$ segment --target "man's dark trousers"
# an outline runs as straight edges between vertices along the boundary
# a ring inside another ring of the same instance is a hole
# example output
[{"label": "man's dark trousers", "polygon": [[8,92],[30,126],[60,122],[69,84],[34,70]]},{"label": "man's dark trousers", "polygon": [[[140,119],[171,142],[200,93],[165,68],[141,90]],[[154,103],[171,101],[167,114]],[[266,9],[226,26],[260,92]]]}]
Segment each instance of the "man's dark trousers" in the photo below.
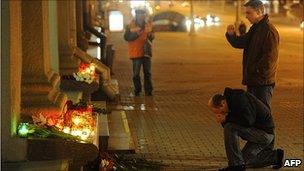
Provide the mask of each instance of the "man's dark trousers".
[{"label": "man's dark trousers", "polygon": [[[263,102],[269,109],[271,112],[271,101],[273,93],[274,87],[274,85],[265,85],[261,86],[247,86],[247,91],[252,94],[257,98]],[[275,137],[271,143],[270,143],[268,147],[267,147],[269,151],[273,151],[272,150],[274,147],[275,141]],[[267,150],[266,148],[265,150]]]},{"label": "man's dark trousers", "polygon": [[142,57],[140,58],[136,58],[132,59],[133,63],[133,80],[135,91],[134,89],[135,93],[137,93],[141,92],[142,87],[140,77],[140,72],[141,66],[143,66],[144,80],[144,85],[145,93],[148,94],[152,93],[153,87],[152,88],[151,71],[151,58],[147,57]]},{"label": "man's dark trousers", "polygon": [[262,86],[247,86],[247,91],[252,94],[257,98],[263,102],[270,110],[271,112],[271,101],[273,93],[274,85],[264,85]]},{"label": "man's dark trousers", "polygon": [[[274,137],[275,136],[264,131],[256,128],[251,127],[249,128],[243,127],[233,123],[226,123],[224,127],[224,137],[227,159],[228,157],[229,166],[244,165],[244,164],[248,167],[261,167],[270,165],[275,163],[277,155],[277,152],[271,148]],[[240,148],[239,137],[248,142],[246,144],[242,150]]]}]

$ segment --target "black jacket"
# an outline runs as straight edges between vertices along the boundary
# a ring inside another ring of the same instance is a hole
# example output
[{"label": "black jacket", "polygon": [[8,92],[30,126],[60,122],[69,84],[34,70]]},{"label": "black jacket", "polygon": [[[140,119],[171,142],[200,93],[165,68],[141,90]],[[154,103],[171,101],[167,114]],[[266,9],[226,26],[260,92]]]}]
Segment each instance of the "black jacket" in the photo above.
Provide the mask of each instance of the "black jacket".
[{"label": "black jacket", "polygon": [[252,86],[269,85],[273,85],[275,83],[277,67],[278,67],[278,58],[279,40],[279,36],[278,32],[274,26],[270,23],[268,19],[268,15],[265,15],[263,19],[258,23],[252,25],[248,32],[241,36],[230,35],[226,32],[226,37],[229,43],[235,48],[244,49],[243,54],[243,79],[242,84]]},{"label": "black jacket", "polygon": [[256,97],[249,93],[243,90],[239,89],[237,89],[225,88],[224,95],[226,99],[228,105],[229,111],[227,116],[226,117],[226,121],[224,124],[228,122],[234,123],[245,127],[254,127],[263,130],[268,133],[273,134],[274,134],[274,124],[271,113],[268,108],[268,107],[264,105],[265,104],[256,98]]}]

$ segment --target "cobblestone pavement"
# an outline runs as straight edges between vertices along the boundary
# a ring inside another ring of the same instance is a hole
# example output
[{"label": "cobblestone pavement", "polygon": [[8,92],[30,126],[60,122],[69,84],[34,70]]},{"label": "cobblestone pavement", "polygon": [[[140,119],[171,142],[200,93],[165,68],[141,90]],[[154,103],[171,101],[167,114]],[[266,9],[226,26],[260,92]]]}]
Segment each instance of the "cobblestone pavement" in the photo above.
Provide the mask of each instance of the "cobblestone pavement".
[{"label": "cobblestone pavement", "polygon": [[[212,94],[223,91],[224,87],[245,88],[241,84],[241,51],[231,48],[224,38],[224,27],[208,28],[191,38],[185,33],[157,33],[154,43],[154,55],[152,59],[152,74],[154,86],[153,97],[147,97],[142,94],[140,97],[133,97],[132,93],[131,62],[128,58],[126,42],[122,41],[122,33],[111,33],[111,40],[117,50],[114,65],[114,77],[118,79],[122,97],[121,102],[125,107],[131,131],[135,142],[137,155],[156,161],[160,161],[168,165],[165,170],[206,170],[226,166],[222,127],[216,123],[212,114],[207,108],[206,103]],[[303,34],[297,30],[292,30],[281,26],[279,30],[281,35],[280,64],[278,80],[273,99],[273,115],[276,125],[276,146],[286,151],[286,158],[299,158],[303,160]]]}]

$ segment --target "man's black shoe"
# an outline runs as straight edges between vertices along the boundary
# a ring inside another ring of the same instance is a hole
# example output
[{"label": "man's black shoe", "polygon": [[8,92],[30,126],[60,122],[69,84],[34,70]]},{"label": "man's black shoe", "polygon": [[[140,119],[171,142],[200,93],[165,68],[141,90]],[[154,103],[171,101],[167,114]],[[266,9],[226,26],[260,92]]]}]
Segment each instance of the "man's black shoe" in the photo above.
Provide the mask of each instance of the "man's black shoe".
[{"label": "man's black shoe", "polygon": [[276,162],[273,166],[272,168],[275,169],[280,169],[283,165],[284,151],[285,150],[279,149],[276,150],[277,153],[276,156],[277,154],[276,158]]},{"label": "man's black shoe", "polygon": [[237,166],[229,166],[225,168],[221,169],[218,170],[220,171],[245,171],[246,170],[245,165],[239,165]]},{"label": "man's black shoe", "polygon": [[152,96],[152,95],[151,91],[150,93],[145,93],[146,96]]}]

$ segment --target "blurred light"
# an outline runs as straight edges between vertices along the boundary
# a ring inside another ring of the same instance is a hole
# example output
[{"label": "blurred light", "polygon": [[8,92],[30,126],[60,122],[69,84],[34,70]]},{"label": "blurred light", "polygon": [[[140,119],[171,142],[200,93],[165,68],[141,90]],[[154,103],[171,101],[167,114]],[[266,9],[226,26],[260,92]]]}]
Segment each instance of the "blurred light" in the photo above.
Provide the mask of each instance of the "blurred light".
[{"label": "blurred light", "polygon": [[[215,25],[215,26],[219,26],[220,24],[220,18],[216,16],[209,14],[207,15],[205,16],[207,17],[202,18],[198,16],[194,16],[194,26],[195,30],[198,30],[200,28],[207,26],[207,27]],[[188,32],[189,31],[190,31],[191,24],[191,20],[190,19],[186,19],[185,24]]]},{"label": "blurred light", "polygon": [[140,109],[144,111],[145,109],[146,111],[145,104],[141,104],[140,107]]},{"label": "blurred light", "polygon": [[207,16],[206,14],[205,21],[206,19],[205,23],[207,27],[215,25],[215,26],[219,26],[220,25],[219,20],[220,22],[220,18],[216,16],[209,14]]},{"label": "blurred light", "polygon": [[146,2],[141,0],[140,1],[138,0],[131,0],[130,2],[130,6],[132,9],[137,8],[141,8],[146,6]]},{"label": "blurred light", "polygon": [[20,123],[18,127],[18,135],[21,137],[27,137],[29,132],[29,124],[27,123]]},{"label": "blurred light", "polygon": [[97,50],[97,58],[100,59],[101,59],[101,49],[98,45]]},{"label": "blurred light", "polygon": [[82,131],[78,130],[72,130],[71,133],[71,135],[76,136],[81,136],[82,135]]},{"label": "blurred light", "polygon": [[64,127],[63,132],[69,134],[70,132],[70,127]]},{"label": "blurred light", "polygon": [[214,17],[214,21],[217,22],[221,21],[220,20],[219,17]]},{"label": "blurred light", "polygon": [[121,3],[124,1],[122,0],[117,1],[120,3]]},{"label": "blurred light", "polygon": [[219,26],[220,24],[221,23],[217,22],[213,24],[216,26]]},{"label": "blurred light", "polygon": [[154,8],[150,7],[148,9],[150,15],[154,14],[153,13],[153,9]]},{"label": "blurred light", "polygon": [[110,2],[107,2],[105,6],[107,7],[105,8],[109,8],[110,4]]},{"label": "blurred light", "polygon": [[100,38],[97,38],[96,41],[98,43],[100,43]]},{"label": "blurred light", "polygon": [[[75,117],[74,116],[73,121],[75,125],[79,125],[81,123],[81,119],[79,117]],[[89,70],[91,69],[87,68],[88,71],[91,71]]]},{"label": "blurred light", "polygon": [[303,31],[304,27],[304,21],[302,21],[300,25],[300,27]]},{"label": "blurred light", "polygon": [[264,4],[269,4],[269,1],[267,0],[262,0],[260,1]]},{"label": "blurred light", "polygon": [[198,18],[194,18],[194,23],[200,22],[200,19]]},{"label": "blurred light", "polygon": [[109,27],[110,31],[123,31],[123,16],[121,12],[119,11],[111,11],[109,15]]},{"label": "blurred light", "polygon": [[[200,28],[205,26],[205,23],[202,19],[198,18],[194,18],[194,28],[196,32],[199,28]],[[189,19],[187,19],[185,24],[186,24],[187,31],[190,31],[190,29],[192,21]]]},{"label": "blurred light", "polygon": [[210,21],[206,21],[206,26],[208,27],[214,25],[214,22],[213,22],[209,20]]},{"label": "blurred light", "polygon": [[160,10],[160,6],[158,5],[156,5],[155,8],[156,10]]},{"label": "blurred light", "polygon": [[189,3],[188,2],[184,2],[180,5],[183,7],[188,7],[189,5]]},{"label": "blurred light", "polygon": [[135,17],[135,9],[132,9],[131,12],[132,16]]},{"label": "blurred light", "polygon": [[188,33],[190,30],[191,25],[192,21],[189,19],[187,19],[185,23]]},{"label": "blurred light", "polygon": [[208,22],[212,22],[213,20],[213,19],[209,13],[206,17],[206,21]]},{"label": "blurred light", "polygon": [[95,71],[95,65],[92,63],[91,62],[90,69],[91,71]]}]

